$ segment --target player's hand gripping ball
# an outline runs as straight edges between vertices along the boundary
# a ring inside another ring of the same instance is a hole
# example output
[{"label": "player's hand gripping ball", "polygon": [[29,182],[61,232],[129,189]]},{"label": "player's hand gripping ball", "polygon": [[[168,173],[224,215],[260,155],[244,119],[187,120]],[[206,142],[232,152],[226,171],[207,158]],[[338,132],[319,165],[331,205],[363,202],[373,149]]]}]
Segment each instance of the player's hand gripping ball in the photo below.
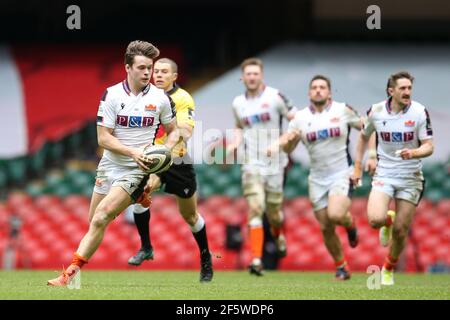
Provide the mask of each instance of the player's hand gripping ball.
[{"label": "player's hand gripping ball", "polygon": [[152,146],[148,146],[144,148],[143,153],[145,160],[146,166],[150,169],[145,172],[149,174],[154,174],[162,172],[167,170],[173,163],[172,159],[171,152],[166,146],[162,145],[154,145]]}]

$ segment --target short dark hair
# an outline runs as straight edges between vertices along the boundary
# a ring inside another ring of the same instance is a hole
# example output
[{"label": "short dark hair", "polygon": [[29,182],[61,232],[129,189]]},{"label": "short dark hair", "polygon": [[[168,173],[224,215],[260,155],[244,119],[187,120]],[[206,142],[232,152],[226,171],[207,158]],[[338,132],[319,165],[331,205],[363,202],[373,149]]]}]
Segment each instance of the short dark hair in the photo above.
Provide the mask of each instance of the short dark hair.
[{"label": "short dark hair", "polygon": [[262,71],[263,69],[263,64],[262,60],[258,58],[252,57],[253,58],[248,58],[243,61],[240,66],[242,71],[244,71],[245,68],[250,65],[254,65],[259,66]]},{"label": "short dark hair", "polygon": [[389,88],[394,88],[397,82],[397,80],[402,79],[409,79],[413,84],[414,78],[409,72],[405,71],[400,71],[398,72],[393,74],[392,73],[388,79],[386,90],[387,95],[390,96],[389,92]]},{"label": "short dark hair", "polygon": [[155,62],[165,63],[169,64],[173,73],[177,73],[178,71],[178,66],[174,60],[167,58],[164,57],[159,59]]},{"label": "short dark hair", "polygon": [[160,52],[158,48],[152,44],[148,42],[139,40],[136,40],[129,43],[126,50],[124,60],[125,65],[127,64],[131,66],[132,65],[134,61],[134,57],[137,55],[141,55],[151,59],[155,59],[159,56]]},{"label": "short dark hair", "polygon": [[312,83],[316,80],[324,80],[327,84],[330,91],[331,89],[331,80],[327,77],[323,75],[322,75],[318,74],[320,75],[315,75],[311,80],[309,84],[309,87],[311,87]]}]

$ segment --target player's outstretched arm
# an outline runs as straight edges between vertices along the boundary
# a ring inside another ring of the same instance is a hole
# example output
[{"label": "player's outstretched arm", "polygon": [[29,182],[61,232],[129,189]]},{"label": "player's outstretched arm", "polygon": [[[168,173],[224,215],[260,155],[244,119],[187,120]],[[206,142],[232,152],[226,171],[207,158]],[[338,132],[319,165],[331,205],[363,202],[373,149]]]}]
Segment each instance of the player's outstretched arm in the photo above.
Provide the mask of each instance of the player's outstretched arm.
[{"label": "player's outstretched arm", "polygon": [[365,151],[367,147],[367,143],[369,138],[363,133],[365,132],[360,132],[360,133],[358,137],[357,147],[356,145],[355,163],[354,170],[350,178],[354,186],[359,186],[362,176],[362,161]]},{"label": "player's outstretched arm", "polygon": [[122,144],[116,137],[112,135],[113,130],[114,129],[102,126],[97,126],[97,130],[98,142],[99,146],[115,153],[130,157],[144,170],[148,170],[148,168],[145,164],[145,158],[144,160],[142,149],[128,147]]},{"label": "player's outstretched arm", "polygon": [[367,171],[368,172],[370,176],[374,176],[377,165],[377,160],[376,139],[376,134],[374,131],[370,137],[368,143],[368,157],[365,166],[365,171]]},{"label": "player's outstretched arm", "polygon": [[241,127],[237,126],[236,126],[233,133],[233,139],[231,143],[227,144],[226,149],[226,153],[227,155],[232,153],[239,147],[243,140],[243,130]]},{"label": "player's outstretched arm", "polygon": [[296,147],[300,141],[301,137],[301,133],[298,129],[294,129],[288,132],[287,132],[280,136],[280,138],[276,141],[272,145],[268,150],[267,152],[268,156],[269,156],[277,152],[281,149],[285,152],[287,153],[291,153]]},{"label": "player's outstretched arm", "polygon": [[425,140],[421,140],[420,142],[421,144],[419,148],[413,149],[402,149],[400,152],[400,156],[401,156],[403,160],[414,159],[422,158],[430,156],[433,152],[434,151],[434,147],[433,140],[431,139],[427,139]]},{"label": "player's outstretched arm", "polygon": [[165,144],[165,146],[171,150],[175,147],[175,145],[183,138],[180,136],[180,132],[177,126],[176,120],[175,117],[172,121],[166,124],[163,124],[165,132],[167,133],[167,140]]},{"label": "player's outstretched arm", "polygon": [[193,131],[193,127],[189,124],[183,122],[177,124],[181,138],[186,142],[191,138]]}]

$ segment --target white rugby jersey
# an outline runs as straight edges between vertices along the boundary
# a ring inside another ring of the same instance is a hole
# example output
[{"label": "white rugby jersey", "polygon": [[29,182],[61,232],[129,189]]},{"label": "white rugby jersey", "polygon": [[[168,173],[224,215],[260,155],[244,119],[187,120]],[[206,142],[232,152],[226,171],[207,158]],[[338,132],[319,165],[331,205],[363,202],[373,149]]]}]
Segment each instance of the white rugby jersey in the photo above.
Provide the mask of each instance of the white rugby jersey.
[{"label": "white rugby jersey", "polygon": [[420,140],[432,139],[432,129],[429,114],[423,105],[414,101],[402,111],[396,114],[392,112],[391,105],[391,99],[389,99],[373,105],[368,112],[364,125],[363,133],[368,136],[376,130],[377,136],[377,149],[378,163],[376,173],[378,176],[401,177],[418,177],[422,179],[422,174],[421,170],[422,166],[420,159],[415,159],[403,160],[400,156],[395,154],[396,151],[406,148],[412,149],[420,147]]},{"label": "white rugby jersey", "polygon": [[283,117],[287,118],[288,114],[296,110],[288,99],[280,93],[277,89],[267,86],[265,86],[262,92],[256,97],[249,97],[245,94],[238,95],[233,101],[232,106],[236,121],[243,129],[243,134],[245,153],[244,170],[252,168],[259,170],[261,174],[273,174],[277,173],[287,165],[288,159],[286,153],[282,152],[274,157],[271,158],[267,157],[267,150],[272,143],[278,139],[281,133]]},{"label": "white rugby jersey", "polygon": [[349,137],[351,127],[359,129],[361,122],[361,118],[355,110],[344,103],[333,101],[320,113],[311,106],[305,108],[297,112],[294,119],[290,121],[288,131],[292,131],[296,129],[301,131],[301,140],[305,146],[311,159],[310,170],[311,177],[326,177],[338,172],[349,168],[352,164],[352,159],[349,153]]},{"label": "white rugby jersey", "polygon": [[[163,90],[158,88],[151,84],[148,85],[136,96],[132,93],[126,80],[108,88],[103,95],[99,107],[97,117],[97,125],[103,126],[113,129],[113,134],[123,145],[131,147],[140,147],[147,144],[153,144],[157,129],[162,124],[169,124],[175,117],[175,111],[170,99]],[[127,166],[137,166],[137,163],[130,157],[118,154],[105,149],[103,156],[117,164]]]}]

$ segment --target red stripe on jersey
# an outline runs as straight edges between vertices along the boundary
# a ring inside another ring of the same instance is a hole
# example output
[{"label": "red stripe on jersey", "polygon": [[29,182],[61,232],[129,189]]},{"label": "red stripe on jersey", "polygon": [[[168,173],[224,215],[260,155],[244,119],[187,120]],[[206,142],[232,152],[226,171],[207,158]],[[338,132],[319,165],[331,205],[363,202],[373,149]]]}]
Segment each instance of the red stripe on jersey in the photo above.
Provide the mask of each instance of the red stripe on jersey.
[{"label": "red stripe on jersey", "polygon": [[155,136],[156,139],[163,137],[165,133],[164,126],[160,125],[160,127],[159,125]]}]

